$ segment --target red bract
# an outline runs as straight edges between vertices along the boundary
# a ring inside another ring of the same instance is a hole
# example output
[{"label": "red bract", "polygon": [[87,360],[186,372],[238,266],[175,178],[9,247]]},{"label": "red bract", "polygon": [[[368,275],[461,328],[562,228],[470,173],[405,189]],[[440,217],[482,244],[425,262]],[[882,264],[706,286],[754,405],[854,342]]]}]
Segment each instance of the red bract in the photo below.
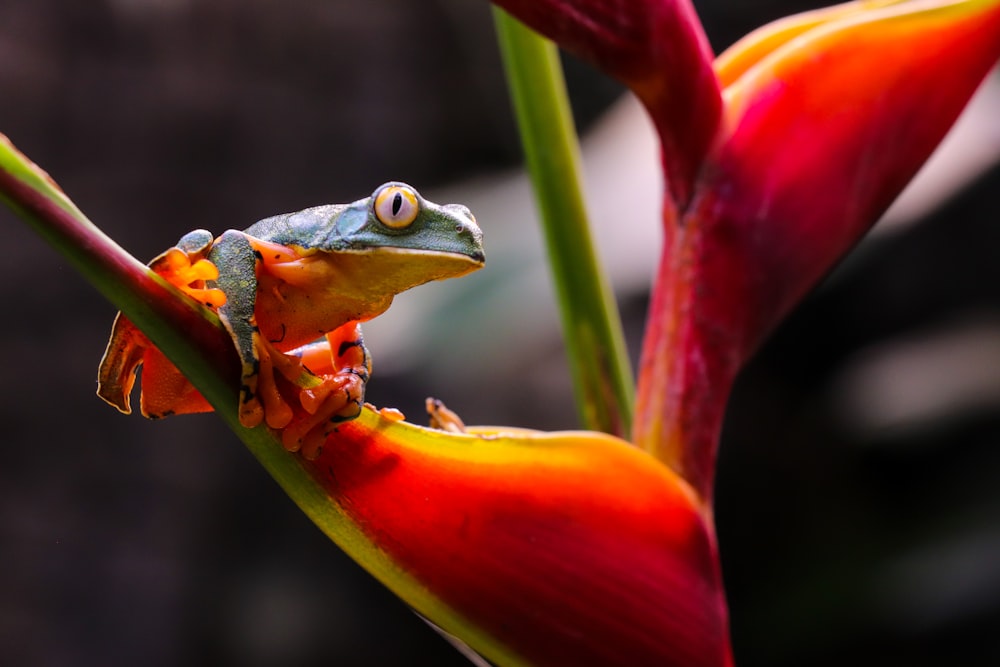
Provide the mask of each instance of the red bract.
[{"label": "red bract", "polygon": [[[455,435],[387,421],[366,410],[358,420],[344,424],[316,461],[303,463],[350,523],[364,534],[352,540],[341,525],[327,525],[330,536],[427,617],[499,664],[575,665],[661,665],[718,666],[728,661],[728,630],[711,524],[692,488],[649,455],[616,438],[593,432],[480,431],[479,435]],[[372,554],[391,560],[392,567],[379,567]]]}]

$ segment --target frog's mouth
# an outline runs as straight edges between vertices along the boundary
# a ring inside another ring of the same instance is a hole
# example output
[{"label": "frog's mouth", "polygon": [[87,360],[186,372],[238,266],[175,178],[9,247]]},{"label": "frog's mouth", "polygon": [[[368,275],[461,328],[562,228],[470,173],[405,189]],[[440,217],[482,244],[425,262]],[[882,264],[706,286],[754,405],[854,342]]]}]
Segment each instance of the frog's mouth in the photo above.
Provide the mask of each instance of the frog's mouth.
[{"label": "frog's mouth", "polygon": [[464,251],[434,250],[381,246],[356,251],[352,250],[345,251],[349,253],[356,252],[375,255],[398,255],[398,258],[384,258],[391,262],[395,260],[403,262],[411,262],[418,265],[431,266],[439,263],[445,265],[453,264],[458,265],[469,265],[469,272],[485,265],[485,256],[482,250]]}]

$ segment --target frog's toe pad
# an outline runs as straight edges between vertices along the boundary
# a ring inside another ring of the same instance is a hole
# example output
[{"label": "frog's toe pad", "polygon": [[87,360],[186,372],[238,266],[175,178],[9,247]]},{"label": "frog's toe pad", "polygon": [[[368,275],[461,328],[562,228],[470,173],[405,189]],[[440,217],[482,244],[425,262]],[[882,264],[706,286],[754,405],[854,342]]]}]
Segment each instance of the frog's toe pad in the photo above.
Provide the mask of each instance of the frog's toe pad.
[{"label": "frog's toe pad", "polygon": [[215,309],[226,303],[226,294],[219,289],[206,287],[206,282],[217,280],[219,275],[218,269],[214,263],[206,259],[190,255],[177,246],[168,250],[151,264],[155,272],[191,297],[210,308]]},{"label": "frog's toe pad", "polygon": [[443,401],[428,396],[425,402],[425,408],[428,414],[430,428],[453,433],[463,433],[467,432],[465,424],[458,414],[446,407]]}]

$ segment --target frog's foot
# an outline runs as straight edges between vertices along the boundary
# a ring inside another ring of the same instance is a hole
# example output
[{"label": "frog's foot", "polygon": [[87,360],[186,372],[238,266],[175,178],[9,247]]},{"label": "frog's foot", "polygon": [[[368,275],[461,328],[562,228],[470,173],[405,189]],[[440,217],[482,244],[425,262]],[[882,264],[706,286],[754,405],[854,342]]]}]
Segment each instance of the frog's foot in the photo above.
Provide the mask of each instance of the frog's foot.
[{"label": "frog's foot", "polygon": [[467,430],[463,420],[453,411],[447,408],[441,400],[430,397],[425,400],[425,406],[429,419],[429,426],[434,429],[441,430],[453,433],[465,433]]},{"label": "frog's foot", "polygon": [[360,413],[368,375],[366,369],[346,368],[317,375],[304,365],[299,355],[282,353],[268,343],[261,342],[258,347],[259,361],[255,387],[245,389],[253,394],[241,404],[240,419],[244,426],[253,427],[262,421],[272,429],[281,430],[282,444],[290,451],[301,451],[305,458],[315,458],[327,436],[340,422],[356,418]]},{"label": "frog's foot", "polygon": [[281,433],[282,444],[290,451],[300,451],[304,458],[311,460],[318,456],[326,439],[339,423],[354,419],[360,414],[363,403],[366,378],[359,376],[350,369],[336,374],[323,376],[321,384],[312,388],[301,390],[300,399],[303,410]]},{"label": "frog's foot", "polygon": [[196,253],[189,254],[179,247],[173,247],[151,262],[151,268],[159,275],[197,301],[214,310],[226,303],[225,293],[219,289],[207,287],[207,281],[218,280],[219,272],[215,264]]},{"label": "frog's foot", "polygon": [[[299,359],[280,352],[256,333],[253,338],[257,356],[256,368],[253,373],[244,378],[239,414],[241,424],[251,429],[263,422],[272,429],[283,429],[293,420],[295,408],[299,403],[300,385],[318,384],[319,380],[303,365]],[[279,384],[278,375],[289,381],[283,385]]]},{"label": "frog's foot", "polygon": [[379,408],[370,403],[365,402],[364,407],[378,413],[382,418],[392,422],[396,422],[405,421],[405,415],[399,409],[390,407],[383,407]]}]

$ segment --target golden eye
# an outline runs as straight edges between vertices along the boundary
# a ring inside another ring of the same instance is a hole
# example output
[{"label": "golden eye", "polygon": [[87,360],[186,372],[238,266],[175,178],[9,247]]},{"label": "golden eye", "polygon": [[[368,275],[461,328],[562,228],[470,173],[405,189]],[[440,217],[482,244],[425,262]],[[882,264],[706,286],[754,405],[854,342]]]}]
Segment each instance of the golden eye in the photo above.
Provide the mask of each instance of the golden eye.
[{"label": "golden eye", "polygon": [[374,211],[376,216],[381,223],[392,229],[404,229],[413,223],[419,212],[419,205],[416,193],[410,187],[399,185],[391,185],[384,188],[377,194],[374,205]]}]

